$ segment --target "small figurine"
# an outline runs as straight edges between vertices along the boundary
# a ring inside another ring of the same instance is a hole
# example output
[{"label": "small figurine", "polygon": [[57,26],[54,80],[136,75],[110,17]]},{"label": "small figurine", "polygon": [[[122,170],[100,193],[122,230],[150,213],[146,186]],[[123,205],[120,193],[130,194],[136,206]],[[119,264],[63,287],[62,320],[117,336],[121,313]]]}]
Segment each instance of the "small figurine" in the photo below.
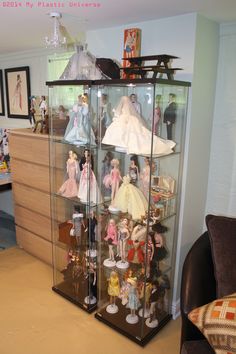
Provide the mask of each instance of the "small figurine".
[{"label": "small figurine", "polygon": [[113,205],[114,200],[119,188],[120,181],[122,180],[120,173],[119,166],[119,160],[117,159],[113,159],[112,158],[111,163],[112,168],[110,174],[111,193],[111,205],[109,208],[110,211],[112,211]]},{"label": "small figurine", "polygon": [[159,223],[152,225],[152,231],[154,232],[150,232],[150,236],[151,236],[154,247],[153,257],[151,263],[151,274],[152,278],[157,275],[159,274],[159,262],[164,259],[167,255],[167,251],[164,245],[164,241],[163,238],[162,233],[164,233],[168,230],[166,226],[162,225]]},{"label": "small figurine", "polygon": [[130,181],[133,185],[137,186],[137,185],[139,178],[139,168],[138,157],[135,155],[133,155],[130,157],[130,161],[129,172]]},{"label": "small figurine", "polygon": [[85,297],[84,302],[89,305],[94,305],[97,301],[97,291],[96,278],[97,280],[96,271],[96,262],[90,261],[89,260],[87,272],[87,277],[89,281],[89,295]]},{"label": "small figurine", "polygon": [[81,279],[82,274],[83,272],[82,267],[80,263],[80,261],[78,255],[75,259],[74,263],[73,261],[72,274],[72,284],[74,289],[75,295],[76,296],[78,296],[79,292],[79,287]]},{"label": "small figurine", "polygon": [[176,96],[174,93],[170,93],[169,96],[169,102],[164,112],[164,117],[163,121],[166,125],[167,133],[167,139],[172,140],[172,129],[174,124],[175,124],[177,113],[177,105],[175,101],[176,101]]},{"label": "small figurine", "polygon": [[81,243],[82,227],[83,226],[85,232],[87,230],[83,220],[84,216],[83,213],[81,213],[79,208],[76,205],[74,208],[74,212],[72,216],[73,223],[73,227],[70,232],[70,235],[76,237],[77,246],[80,246]]},{"label": "small figurine", "polygon": [[114,245],[117,245],[117,229],[116,224],[114,219],[110,219],[106,230],[107,236],[103,239],[106,241],[107,241],[109,249],[109,258],[104,260],[103,264],[108,267],[112,267],[115,266],[116,263],[114,255],[114,251],[113,249]]},{"label": "small figurine", "polygon": [[39,104],[40,111],[43,122],[44,121],[46,112],[47,112],[47,105],[46,98],[45,96],[41,96],[41,100]]},{"label": "small figurine", "polygon": [[154,246],[151,235],[149,234],[148,234],[147,251],[147,257],[146,270],[146,274],[149,279],[150,275],[150,273],[152,258],[153,260],[154,250]]},{"label": "small figurine", "polygon": [[118,312],[118,306],[114,303],[116,302],[116,298],[119,296],[120,290],[120,285],[119,280],[118,273],[114,271],[112,271],[109,278],[107,279],[108,281],[108,294],[110,297],[110,304],[106,307],[106,311],[111,314],[114,314]]},{"label": "small figurine", "polygon": [[95,175],[91,167],[91,158],[88,154],[85,164],[83,165],[83,169],[81,173],[79,187],[78,193],[78,197],[81,201],[83,203],[89,204],[88,203],[98,204],[102,202],[100,191],[98,187]]},{"label": "small figurine", "polygon": [[66,169],[68,177],[68,178],[63,184],[60,188],[58,192],[61,195],[68,198],[72,198],[77,196],[78,190],[77,181],[78,171],[78,167],[77,154],[71,150],[69,152],[69,157],[66,164]]},{"label": "small figurine", "polygon": [[161,118],[162,114],[160,106],[162,97],[161,95],[156,95],[155,100],[156,106],[155,104],[154,114],[153,131],[155,135],[160,135],[160,126]]},{"label": "small figurine", "polygon": [[141,173],[140,174],[140,188],[147,200],[149,199],[149,189],[151,174],[150,161],[151,160],[147,157],[144,158],[144,163],[145,165]]},{"label": "small figurine", "polygon": [[158,294],[158,290],[159,284],[157,281],[153,281],[155,282],[152,282],[152,288],[150,297],[149,302],[150,300],[150,318],[148,318],[145,322],[146,325],[151,328],[154,328],[158,326],[157,313],[156,313],[157,311],[156,306],[157,308]]},{"label": "small figurine", "polygon": [[93,251],[95,249],[96,235],[96,227],[98,223],[97,220],[95,212],[92,210],[90,213],[89,222],[88,220],[89,230],[89,239],[90,247]]},{"label": "small figurine", "polygon": [[30,124],[34,127],[36,122],[35,118],[36,108],[35,110],[36,104],[36,100],[35,96],[30,96],[30,114],[29,118],[30,120]]},{"label": "small figurine", "polygon": [[141,106],[139,102],[137,100],[137,96],[136,94],[132,94],[128,97],[130,97],[130,101],[131,101],[135,109],[138,113],[140,116],[141,114]]},{"label": "small figurine", "polygon": [[137,279],[135,278],[128,278],[127,282],[131,284],[130,285],[128,297],[128,302],[127,307],[130,308],[131,312],[130,314],[126,316],[126,322],[128,322],[130,324],[136,324],[138,321],[138,317],[135,312],[139,307],[140,305],[137,288]]},{"label": "small figurine", "polygon": [[108,151],[105,156],[102,162],[102,166],[101,177],[103,183],[102,184],[102,193],[104,197],[104,199],[110,199],[111,197],[111,178],[110,174],[112,169],[111,161],[112,161],[114,155],[113,154],[111,151]]},{"label": "small figurine", "polygon": [[119,268],[126,269],[129,265],[129,264],[126,260],[126,247],[127,241],[130,236],[130,232],[128,226],[128,219],[126,218],[124,218],[120,223],[118,227],[118,243],[119,255],[121,259],[121,260],[116,263],[116,266]]},{"label": "small figurine", "polygon": [[140,292],[139,296],[142,301],[143,305],[143,306],[139,311],[139,316],[142,317],[146,318],[150,317],[150,313],[149,306],[150,298],[152,289],[152,285],[149,279],[147,279],[146,282],[142,281],[139,288]]},{"label": "small figurine", "polygon": [[60,120],[65,120],[67,118],[66,114],[66,110],[64,106],[63,105],[59,105],[58,111],[58,115]]},{"label": "small figurine", "polygon": [[85,147],[83,154],[83,155],[80,160],[79,163],[79,167],[81,172],[83,170],[83,166],[86,162],[86,159],[89,155],[90,157],[91,167],[93,171],[94,169],[94,162],[93,155],[92,155],[90,150],[86,148]]},{"label": "small figurine", "polygon": [[109,106],[108,99],[108,95],[104,93],[101,95],[100,110],[101,130],[100,135],[101,133],[101,138],[104,136],[105,132],[105,131],[108,127],[111,124],[112,120],[110,113],[108,112],[110,107]]},{"label": "small figurine", "polygon": [[130,183],[130,177],[128,176],[124,176],[123,178],[123,182],[121,186],[118,190],[114,199],[113,202],[112,206],[116,209],[121,211],[124,213],[128,212],[132,217],[133,220],[138,220],[142,218],[145,214],[145,213],[148,209],[148,204],[146,199],[141,190],[140,190],[136,187]]}]

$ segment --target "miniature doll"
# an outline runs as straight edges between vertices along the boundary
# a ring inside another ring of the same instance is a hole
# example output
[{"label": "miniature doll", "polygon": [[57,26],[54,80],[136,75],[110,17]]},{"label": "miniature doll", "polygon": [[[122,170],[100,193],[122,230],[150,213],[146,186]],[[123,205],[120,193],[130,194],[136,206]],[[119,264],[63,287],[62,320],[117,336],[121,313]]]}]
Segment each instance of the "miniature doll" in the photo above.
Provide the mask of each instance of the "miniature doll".
[{"label": "miniature doll", "polygon": [[154,232],[150,232],[150,236],[151,236],[154,247],[153,257],[151,263],[152,266],[151,269],[152,276],[156,274],[153,273],[159,274],[159,262],[164,259],[167,255],[167,251],[164,245],[164,243],[162,233],[164,233],[168,230],[165,226],[158,223],[156,224],[152,225],[152,231]]},{"label": "miniature doll", "polygon": [[175,101],[176,100],[176,96],[174,93],[170,93],[169,96],[169,102],[164,112],[164,117],[163,121],[166,125],[167,133],[167,139],[172,139],[172,129],[174,124],[176,120],[177,110],[177,105]]},{"label": "miniature doll", "polygon": [[100,109],[101,130],[101,137],[103,137],[105,133],[106,130],[111,123],[112,121],[112,119],[108,111],[109,111],[108,95],[103,93],[101,96]]},{"label": "miniature doll", "polygon": [[154,328],[158,326],[157,313],[156,313],[157,311],[156,306],[157,308],[158,294],[158,290],[159,284],[157,281],[153,281],[155,282],[152,282],[152,288],[149,301],[150,301],[150,318],[148,318],[145,322],[146,325],[151,328]]},{"label": "miniature doll", "polygon": [[85,297],[84,302],[89,305],[94,305],[97,301],[97,291],[96,278],[97,280],[96,271],[96,262],[90,261],[89,262],[87,271],[87,275],[89,282],[89,295]]},{"label": "miniature doll", "polygon": [[78,192],[77,180],[78,172],[78,167],[77,154],[71,150],[69,152],[69,157],[66,164],[66,167],[68,178],[63,184],[60,188],[58,193],[63,196],[69,198],[76,197]]},{"label": "miniature doll", "polygon": [[136,187],[130,183],[130,179],[128,175],[123,177],[123,182],[121,186],[116,194],[115,198],[113,201],[113,207],[125,213],[127,212],[132,216],[133,220],[137,220],[144,216],[148,208],[148,204],[142,192]]},{"label": "miniature doll", "polygon": [[104,260],[103,264],[106,266],[111,267],[115,266],[116,262],[115,263],[114,251],[113,249],[114,245],[117,245],[117,229],[116,224],[114,219],[110,219],[106,230],[106,236],[103,240],[107,241],[109,250],[109,259]]},{"label": "miniature doll", "polygon": [[113,204],[113,202],[119,188],[120,181],[122,180],[120,173],[119,166],[119,160],[117,159],[113,159],[112,158],[111,163],[112,168],[110,174],[111,192],[111,204]]},{"label": "miniature doll", "polygon": [[128,263],[126,260],[126,247],[127,241],[130,236],[130,232],[128,226],[128,219],[126,218],[124,218],[120,223],[118,227],[118,239],[119,255],[121,259],[121,260],[116,263],[116,266],[119,268],[127,268],[129,264]]},{"label": "miniature doll", "polygon": [[36,105],[36,101],[35,96],[30,96],[30,117],[29,115],[30,123],[33,127],[34,126],[36,122],[35,118],[36,108],[35,110]]},{"label": "miniature doll", "polygon": [[78,296],[79,292],[79,287],[81,279],[80,279],[83,272],[82,271],[82,267],[80,263],[80,262],[78,255],[75,259],[75,261],[72,268],[72,283],[75,294],[75,296]]},{"label": "miniature doll", "polygon": [[155,100],[156,106],[155,104],[154,114],[153,131],[155,135],[160,135],[160,126],[161,118],[162,114],[160,106],[162,96],[160,95],[156,95]]},{"label": "miniature doll", "polygon": [[144,241],[140,241],[137,239],[135,240],[128,240],[128,243],[131,247],[128,252],[127,260],[132,263],[137,265],[141,265],[144,261],[144,255],[143,248],[142,248],[145,244],[145,242]]},{"label": "miniature doll", "polygon": [[138,157],[136,155],[132,155],[130,158],[130,162],[129,171],[130,182],[134,185],[137,186],[137,183],[139,179],[139,168]]},{"label": "miniature doll", "polygon": [[88,220],[89,230],[89,242],[91,245],[91,249],[95,249],[96,235],[96,227],[98,223],[97,220],[96,215],[93,210],[90,213],[89,222]]},{"label": "miniature doll", "polygon": [[89,125],[89,113],[88,100],[87,95],[78,95],[78,103],[74,105],[70,114],[70,120],[68,124],[64,135],[64,139],[69,142],[76,145],[80,145],[87,144],[96,145],[95,141],[95,137],[92,129]]},{"label": "miniature doll", "polygon": [[154,169],[154,165],[152,163],[152,169],[151,166],[150,158],[146,157],[144,159],[144,168],[143,168],[141,173],[140,174],[140,188],[147,200],[148,202],[149,198],[149,190],[151,174],[152,174]]},{"label": "miniature doll", "polygon": [[118,273],[114,271],[112,271],[109,278],[107,279],[108,283],[108,294],[110,297],[110,304],[106,307],[106,311],[109,313],[114,314],[118,312],[118,306],[114,303],[116,302],[116,298],[119,296],[120,290],[120,285],[119,280]]},{"label": "miniature doll", "polygon": [[154,246],[151,235],[149,234],[148,234],[147,251],[146,269],[146,273],[147,277],[150,277],[150,273],[152,258],[153,260],[154,250]]},{"label": "miniature doll", "polygon": [[45,96],[41,96],[41,100],[39,104],[40,111],[43,122],[45,120],[45,116],[47,111],[47,105],[46,98]]},{"label": "miniature doll", "polygon": [[82,228],[83,225],[84,231],[86,231],[86,227],[84,223],[83,217],[84,217],[83,213],[81,213],[79,208],[76,205],[74,208],[74,212],[72,216],[73,224],[73,232],[70,233],[71,236],[75,236],[76,238],[77,246],[80,246],[81,242]]},{"label": "miniature doll", "polygon": [[130,308],[131,312],[130,314],[126,316],[126,322],[131,323],[129,324],[134,324],[138,322],[138,317],[135,312],[139,307],[140,305],[140,303],[137,288],[137,279],[135,278],[129,278],[127,281],[129,282],[131,286],[130,285],[128,297],[128,302],[127,307]]},{"label": "miniature doll", "polygon": [[85,147],[83,154],[83,155],[80,160],[79,163],[79,167],[81,172],[83,170],[83,166],[86,162],[86,159],[89,155],[90,157],[90,161],[92,170],[94,170],[94,162],[93,155],[92,155],[90,150],[86,148]]},{"label": "miniature doll", "polygon": [[83,169],[81,173],[79,187],[78,193],[78,197],[81,201],[83,203],[89,203],[98,204],[102,202],[100,191],[98,187],[95,175],[91,168],[91,160],[90,155],[88,155],[85,164],[83,165]]},{"label": "miniature doll", "polygon": [[107,199],[111,197],[111,180],[110,175],[112,167],[111,162],[113,158],[114,154],[110,151],[108,151],[105,156],[102,162],[102,166],[101,177],[103,183],[102,184],[102,193],[104,197],[104,199]]},{"label": "miniature doll", "polygon": [[139,289],[140,293],[139,294],[139,298],[141,299],[143,307],[139,310],[139,316],[142,317],[146,318],[150,317],[150,313],[149,306],[150,298],[152,289],[152,285],[149,279],[147,279],[146,282],[142,281],[140,285],[139,283]]},{"label": "miniature doll", "polygon": [[58,115],[60,120],[65,120],[67,118],[66,115],[66,110],[64,106],[62,105],[60,105],[58,109]]},{"label": "miniature doll", "polygon": [[147,128],[144,120],[135,109],[128,96],[123,96],[115,111],[114,119],[106,130],[102,143],[115,146],[117,150],[125,152],[128,154],[145,155],[150,154],[152,147],[152,152],[154,156],[159,157],[157,156],[167,155],[173,152],[173,149],[176,144],[170,140],[165,140],[155,135],[153,137],[151,131]]},{"label": "miniature doll", "polygon": [[132,94],[129,96],[132,103],[135,109],[138,113],[140,116],[141,114],[141,106],[139,102],[137,100],[137,96],[136,94]]}]

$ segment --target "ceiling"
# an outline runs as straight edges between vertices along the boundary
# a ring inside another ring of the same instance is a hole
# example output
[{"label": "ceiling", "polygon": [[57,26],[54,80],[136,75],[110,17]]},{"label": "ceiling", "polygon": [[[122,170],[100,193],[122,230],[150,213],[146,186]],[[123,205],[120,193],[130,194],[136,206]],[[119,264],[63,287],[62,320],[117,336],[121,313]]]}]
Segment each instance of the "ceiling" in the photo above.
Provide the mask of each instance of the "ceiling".
[{"label": "ceiling", "polygon": [[[197,12],[209,18],[218,22],[236,22],[236,0],[129,0],[18,0],[12,1],[0,0],[0,54],[28,50],[45,46],[43,40],[46,35],[50,35],[52,28],[52,21],[47,13],[52,11],[62,13],[62,22],[73,37],[77,35],[80,30],[93,30],[101,28],[111,27],[162,18]],[[83,4],[91,6],[86,7],[78,6]],[[14,3],[14,7],[5,6]]]}]

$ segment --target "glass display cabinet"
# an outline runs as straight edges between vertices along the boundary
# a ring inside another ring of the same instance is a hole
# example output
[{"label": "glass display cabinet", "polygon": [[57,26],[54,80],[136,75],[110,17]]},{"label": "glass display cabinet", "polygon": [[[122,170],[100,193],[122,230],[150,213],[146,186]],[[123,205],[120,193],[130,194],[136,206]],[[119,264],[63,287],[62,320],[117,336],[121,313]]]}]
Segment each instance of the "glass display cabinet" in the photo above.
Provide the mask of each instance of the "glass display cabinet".
[{"label": "glass display cabinet", "polygon": [[48,83],[49,87],[51,134],[51,184],[54,245],[54,290],[88,311],[92,311],[97,306],[96,318],[128,337],[140,345],[144,345],[171,319],[171,307],[179,206],[181,189],[181,174],[189,83],[185,82],[156,79],[136,79],[132,80],[74,81],[57,81]]}]

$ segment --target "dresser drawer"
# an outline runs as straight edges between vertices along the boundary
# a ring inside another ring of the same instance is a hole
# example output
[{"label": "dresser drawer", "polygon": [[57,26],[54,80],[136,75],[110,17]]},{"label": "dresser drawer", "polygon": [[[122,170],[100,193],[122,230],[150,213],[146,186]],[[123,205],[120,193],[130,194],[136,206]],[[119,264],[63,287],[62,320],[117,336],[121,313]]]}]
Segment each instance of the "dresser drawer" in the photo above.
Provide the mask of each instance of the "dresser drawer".
[{"label": "dresser drawer", "polygon": [[49,218],[51,217],[50,206],[50,196],[48,193],[37,190],[21,184],[19,184],[15,182],[14,184],[13,182],[13,195],[15,204],[22,206],[33,211]]},{"label": "dresser drawer", "polygon": [[51,234],[51,219],[32,211],[18,205],[15,205],[15,223],[19,226],[20,226],[49,241],[53,240],[52,239]]},{"label": "dresser drawer", "polygon": [[40,164],[48,166],[49,164],[49,140],[47,135],[34,134],[31,130],[23,129],[16,130],[10,131],[9,142],[10,157],[26,161],[33,163]]},{"label": "dresser drawer", "polygon": [[33,164],[29,162],[21,161],[14,158],[11,159],[11,163],[12,177],[13,183],[16,182],[35,188],[48,193],[50,192],[50,187],[49,168],[46,166],[41,165]]}]

